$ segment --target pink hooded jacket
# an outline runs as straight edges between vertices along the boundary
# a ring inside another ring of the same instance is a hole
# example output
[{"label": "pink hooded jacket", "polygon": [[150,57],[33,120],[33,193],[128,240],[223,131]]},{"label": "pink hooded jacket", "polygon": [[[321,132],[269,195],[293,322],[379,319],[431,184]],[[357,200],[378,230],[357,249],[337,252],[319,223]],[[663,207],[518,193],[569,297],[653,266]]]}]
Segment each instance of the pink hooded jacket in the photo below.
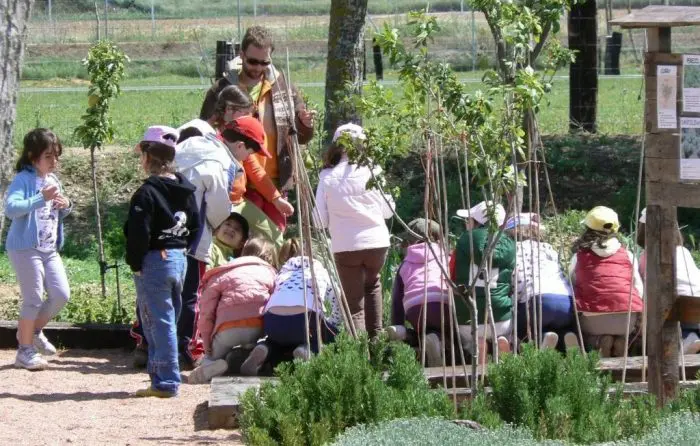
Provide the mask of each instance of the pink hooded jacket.
[{"label": "pink hooded jacket", "polygon": [[[448,286],[442,275],[442,272],[435,257],[425,243],[420,243],[409,246],[404,260],[398,271],[403,283],[403,294],[402,299],[405,312],[413,306],[422,305],[425,297],[426,285],[426,267],[427,269],[427,302],[448,302]],[[435,252],[444,263],[444,254],[437,244],[432,243]]]},{"label": "pink hooded jacket", "polygon": [[200,288],[202,290],[199,305],[198,328],[206,350],[211,349],[211,341],[219,326],[224,323],[258,317],[262,316],[265,304],[274,290],[276,274],[275,270],[270,264],[257,257],[245,256],[240,257],[225,265],[207,271],[201,281]]}]

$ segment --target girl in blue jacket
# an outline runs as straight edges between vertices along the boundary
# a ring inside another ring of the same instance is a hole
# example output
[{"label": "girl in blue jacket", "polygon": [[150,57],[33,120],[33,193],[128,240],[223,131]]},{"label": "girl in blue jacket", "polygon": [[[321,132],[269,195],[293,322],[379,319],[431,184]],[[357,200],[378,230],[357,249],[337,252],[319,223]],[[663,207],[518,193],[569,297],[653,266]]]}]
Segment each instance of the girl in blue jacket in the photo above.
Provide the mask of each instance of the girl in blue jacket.
[{"label": "girl in blue jacket", "polygon": [[[62,146],[57,136],[48,129],[38,128],[30,131],[24,138],[22,154],[16,165],[16,174],[9,188],[5,203],[5,214],[11,221],[6,243],[6,250],[19,282],[22,299],[17,337],[19,345],[14,366],[31,370],[45,369],[48,365],[43,356],[50,356],[56,353],[56,349],[43,334],[42,328],[59,313],[69,299],[70,291],[64,266],[58,253],[63,243],[63,220],[71,208],[70,200],[64,196],[58,177],[53,173],[57,166],[58,159],[62,153]],[[49,298],[43,300],[44,290]]]}]

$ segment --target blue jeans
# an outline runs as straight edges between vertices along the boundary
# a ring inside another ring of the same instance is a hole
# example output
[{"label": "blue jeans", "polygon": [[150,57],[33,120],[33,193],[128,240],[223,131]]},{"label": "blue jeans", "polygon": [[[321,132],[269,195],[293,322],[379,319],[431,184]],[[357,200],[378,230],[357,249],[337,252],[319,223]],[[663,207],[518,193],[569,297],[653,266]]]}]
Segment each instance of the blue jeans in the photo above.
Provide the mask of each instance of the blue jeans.
[{"label": "blue jeans", "polygon": [[144,256],[141,276],[134,276],[136,288],[137,304],[143,325],[143,330],[148,346],[148,371],[153,389],[177,393],[181,381],[178,362],[178,346],[176,325],[182,306],[181,295],[187,267],[186,257],[183,250],[167,250],[163,251],[151,250]]},{"label": "blue jeans", "polygon": [[[305,327],[305,317],[304,313],[293,315],[279,315],[268,312],[264,314],[264,332],[270,342],[282,347],[295,347],[306,344]],[[316,313],[311,310],[308,314],[309,320],[309,328],[311,347],[311,352],[318,353]],[[323,316],[321,316],[321,338],[324,344],[326,344],[334,341],[337,330],[335,326],[328,324]]]},{"label": "blue jeans", "polygon": [[[550,331],[555,332],[561,337],[567,332],[574,329],[575,325],[572,297],[570,296],[551,294],[543,294],[541,297],[542,309],[542,318],[541,325],[544,333]],[[518,302],[518,335],[520,339],[525,339],[527,331],[527,309],[526,307],[529,303],[530,316],[531,334],[536,333],[534,312],[537,307],[535,303],[539,298],[533,297],[528,303],[522,302]]]}]

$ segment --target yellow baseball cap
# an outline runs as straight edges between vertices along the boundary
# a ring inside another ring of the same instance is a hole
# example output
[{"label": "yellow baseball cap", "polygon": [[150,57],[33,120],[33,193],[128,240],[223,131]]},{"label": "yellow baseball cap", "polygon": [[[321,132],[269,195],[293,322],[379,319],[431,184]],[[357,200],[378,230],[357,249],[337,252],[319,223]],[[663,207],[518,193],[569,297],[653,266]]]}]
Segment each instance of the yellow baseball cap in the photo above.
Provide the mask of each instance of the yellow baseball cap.
[{"label": "yellow baseball cap", "polygon": [[618,232],[620,224],[617,213],[613,210],[604,206],[597,206],[589,211],[582,223],[589,228],[595,231],[612,234]]}]

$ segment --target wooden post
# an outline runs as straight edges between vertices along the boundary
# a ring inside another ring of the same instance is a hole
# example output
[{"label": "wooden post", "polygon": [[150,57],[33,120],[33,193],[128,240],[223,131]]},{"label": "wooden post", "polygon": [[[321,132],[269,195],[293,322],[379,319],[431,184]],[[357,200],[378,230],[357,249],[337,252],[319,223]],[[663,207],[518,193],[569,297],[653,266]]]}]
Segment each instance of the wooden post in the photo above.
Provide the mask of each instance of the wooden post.
[{"label": "wooden post", "polygon": [[[646,95],[646,130],[649,137],[646,149],[646,188],[647,200],[646,241],[647,259],[646,302],[648,314],[648,345],[649,367],[648,390],[657,397],[657,405],[664,406],[676,396],[679,382],[679,348],[676,319],[670,316],[674,308],[676,296],[675,258],[677,222],[677,210],[673,202],[657,200],[663,193],[663,189],[679,182],[679,170],[680,156],[677,146],[678,136],[671,131],[660,130],[656,124],[657,102],[656,95]],[[671,52],[671,27],[660,27],[647,29],[648,51],[646,58],[646,76],[647,92],[651,89],[656,90],[658,55]],[[665,159],[657,155],[662,152],[668,154]]]}]

